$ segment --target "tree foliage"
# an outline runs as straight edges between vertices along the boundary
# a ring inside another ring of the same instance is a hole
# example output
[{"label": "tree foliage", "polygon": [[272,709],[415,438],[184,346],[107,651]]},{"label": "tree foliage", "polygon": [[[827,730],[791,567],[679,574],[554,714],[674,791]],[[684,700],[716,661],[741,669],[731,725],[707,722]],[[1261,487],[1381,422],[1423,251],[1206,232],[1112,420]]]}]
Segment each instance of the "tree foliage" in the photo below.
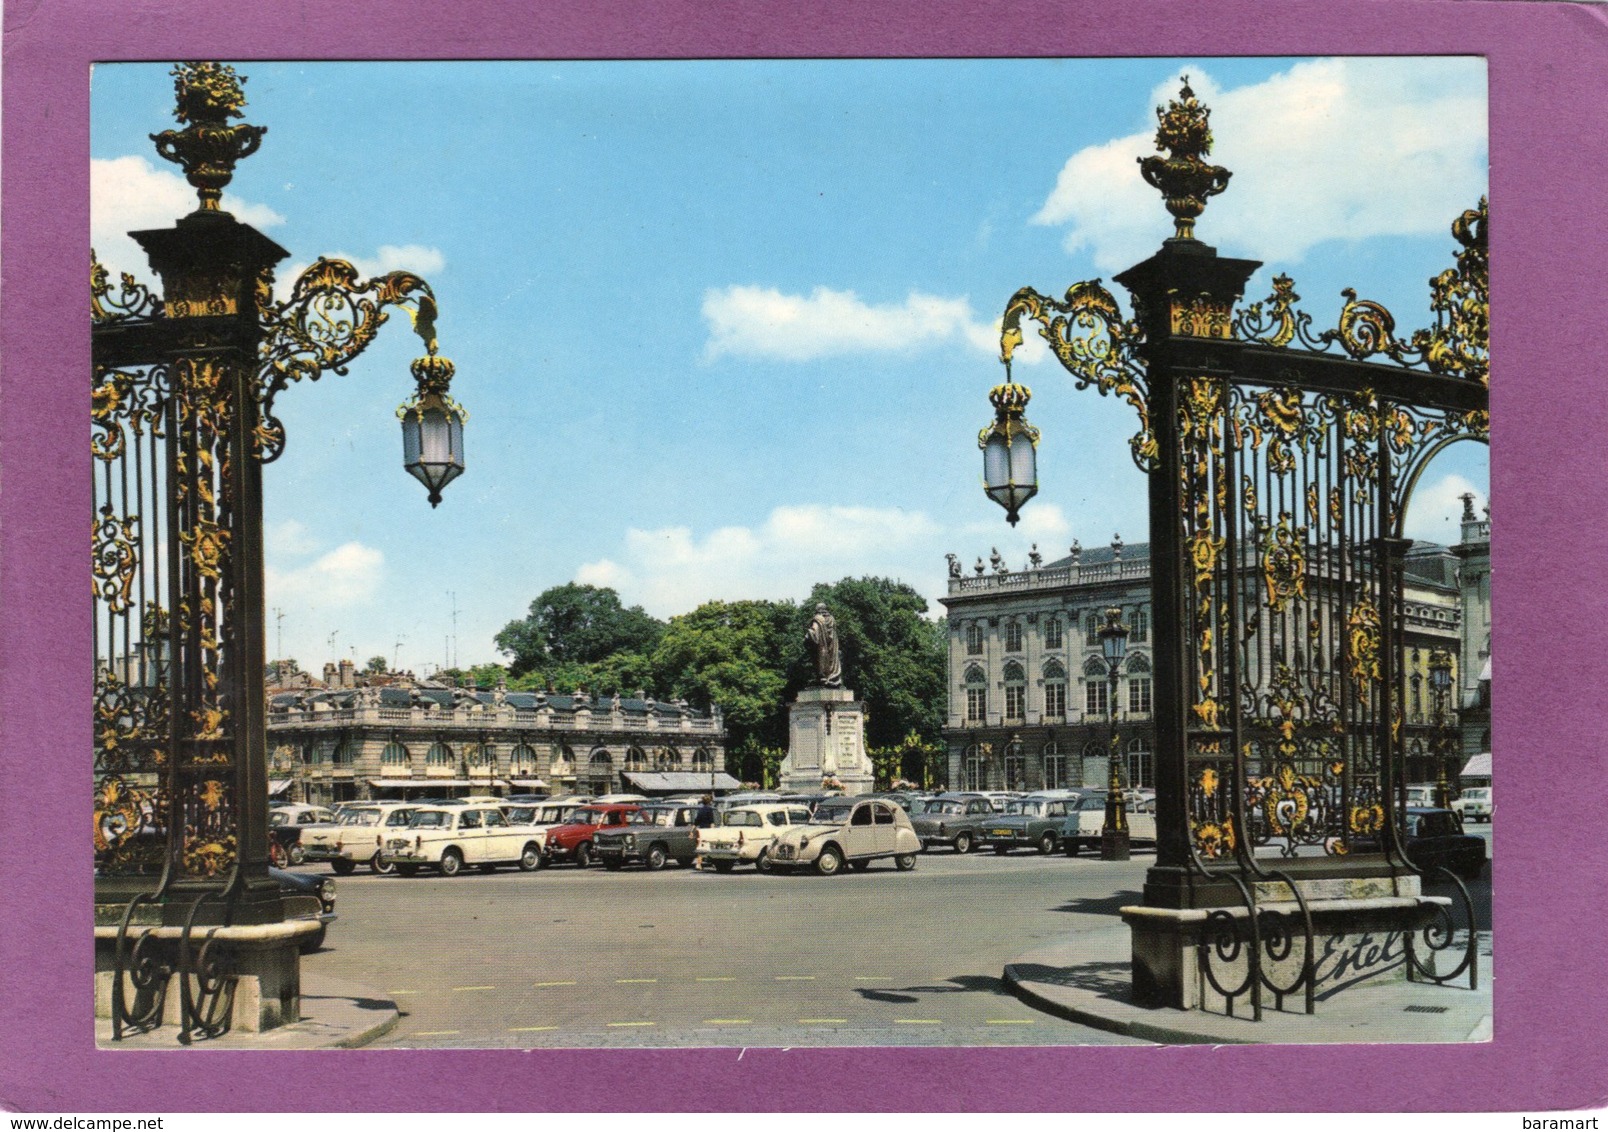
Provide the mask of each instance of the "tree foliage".
[{"label": "tree foliage", "polygon": [[700,709],[716,703],[722,708],[730,748],[737,749],[753,744],[773,746],[786,745],[788,671],[802,664],[802,637],[790,642],[787,630],[797,619],[797,608],[790,602],[749,601],[706,603],[688,614],[672,618],[652,657],[660,685],[671,697],[683,697]]},{"label": "tree foliage", "polygon": [[664,624],[646,613],[640,606],[624,607],[614,589],[574,583],[567,583],[547,589],[531,603],[526,617],[509,623],[494,638],[499,650],[511,657],[510,673],[517,677],[548,667],[559,672],[567,665],[593,665],[620,653],[650,654],[664,630]]}]

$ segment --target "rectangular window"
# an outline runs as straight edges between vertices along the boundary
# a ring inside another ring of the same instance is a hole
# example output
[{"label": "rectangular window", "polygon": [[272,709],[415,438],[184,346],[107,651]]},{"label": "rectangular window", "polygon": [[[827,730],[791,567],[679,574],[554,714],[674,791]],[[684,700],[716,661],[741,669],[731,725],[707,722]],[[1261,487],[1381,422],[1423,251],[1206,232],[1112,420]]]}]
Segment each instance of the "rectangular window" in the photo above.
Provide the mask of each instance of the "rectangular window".
[{"label": "rectangular window", "polygon": [[1102,716],[1106,715],[1108,702],[1108,690],[1106,682],[1102,680],[1092,679],[1086,684],[1086,699],[1085,710],[1087,714]]},{"label": "rectangular window", "polygon": [[1046,685],[1045,692],[1045,712],[1047,717],[1054,718],[1064,717],[1066,710],[1066,689],[1064,683],[1054,682]]},{"label": "rectangular window", "polygon": [[983,634],[980,626],[975,624],[967,625],[967,651],[969,655],[980,655],[983,651]]},{"label": "rectangular window", "polygon": [[1128,712],[1138,714],[1142,713],[1147,714],[1152,711],[1152,681],[1150,677],[1128,677]]},{"label": "rectangular window", "polygon": [[1059,618],[1050,618],[1045,630],[1045,648],[1050,649],[1060,649],[1062,645],[1062,627]]},{"label": "rectangular window", "polygon": [[979,688],[967,688],[967,721],[972,722],[984,722],[986,709],[986,690]]},{"label": "rectangular window", "polygon": [[1020,623],[1012,622],[1006,626],[1006,650],[1012,652],[1020,651],[1022,647],[1022,635]]},{"label": "rectangular window", "polygon": [[1065,757],[1057,755],[1046,755],[1044,761],[1045,789],[1061,789],[1065,783]]},{"label": "rectangular window", "polygon": [[1141,608],[1135,611],[1132,617],[1130,643],[1146,643],[1148,639],[1148,629],[1149,615],[1147,609]]},{"label": "rectangular window", "polygon": [[1101,644],[1098,634],[1101,622],[1099,615],[1095,611],[1090,611],[1085,614],[1084,624],[1085,628],[1085,641],[1087,646],[1095,646]]},{"label": "rectangular window", "polygon": [[1005,688],[1005,715],[1011,719],[1022,719],[1024,715],[1024,690],[1022,686],[1012,685]]}]

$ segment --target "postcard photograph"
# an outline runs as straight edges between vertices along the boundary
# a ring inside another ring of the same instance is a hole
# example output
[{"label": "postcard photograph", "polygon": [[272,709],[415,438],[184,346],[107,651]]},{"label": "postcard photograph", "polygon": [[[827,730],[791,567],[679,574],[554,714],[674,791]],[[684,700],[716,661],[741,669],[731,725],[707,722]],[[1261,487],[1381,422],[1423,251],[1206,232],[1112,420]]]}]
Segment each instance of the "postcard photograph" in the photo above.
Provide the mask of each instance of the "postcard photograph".
[{"label": "postcard photograph", "polygon": [[1473,55],[1342,57],[100,63],[90,82],[94,696],[95,1040],[100,1050],[929,1047],[1490,1042],[1493,1035],[1493,830],[1487,61]]}]

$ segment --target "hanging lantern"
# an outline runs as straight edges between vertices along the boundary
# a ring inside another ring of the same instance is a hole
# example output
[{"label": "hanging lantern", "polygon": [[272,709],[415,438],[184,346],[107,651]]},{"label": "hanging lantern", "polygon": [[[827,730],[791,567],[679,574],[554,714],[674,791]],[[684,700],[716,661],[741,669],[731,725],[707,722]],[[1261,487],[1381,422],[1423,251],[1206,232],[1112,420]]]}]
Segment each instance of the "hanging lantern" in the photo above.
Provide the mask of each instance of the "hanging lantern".
[{"label": "hanging lantern", "polygon": [[464,472],[463,430],[468,414],[447,393],[454,370],[453,363],[433,352],[413,362],[411,370],[418,384],[416,395],[397,409],[403,432],[405,469],[426,487],[432,507],[439,505],[442,489]]},{"label": "hanging lantern", "polygon": [[987,495],[1006,510],[1008,522],[1014,526],[1018,521],[1020,508],[1037,493],[1036,452],[1039,432],[1025,420],[1024,411],[1031,395],[1027,387],[1008,381],[990,391],[989,398],[996,410],[996,420],[979,434],[979,445],[984,455],[984,484]]}]

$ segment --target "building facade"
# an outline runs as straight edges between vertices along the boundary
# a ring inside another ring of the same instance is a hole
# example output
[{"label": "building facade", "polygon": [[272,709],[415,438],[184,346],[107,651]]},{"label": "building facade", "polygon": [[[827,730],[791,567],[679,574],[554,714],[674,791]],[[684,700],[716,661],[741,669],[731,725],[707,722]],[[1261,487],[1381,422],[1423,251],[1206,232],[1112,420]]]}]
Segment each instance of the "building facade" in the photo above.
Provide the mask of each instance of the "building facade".
[{"label": "building facade", "polygon": [[707,713],[694,712],[684,701],[660,704],[645,696],[592,698],[584,694],[465,690],[422,681],[405,681],[381,686],[340,686],[350,675],[337,669],[333,684],[271,694],[268,729],[270,791],[275,800],[329,804],[349,800],[506,794],[528,791],[598,795],[634,791],[630,775],[671,773],[724,776],[726,736],[718,706]]},{"label": "building facade", "polygon": [[[1109,546],[1085,550],[1075,543],[1067,557],[1044,564],[1035,549],[1025,570],[1012,571],[995,551],[988,567],[979,557],[969,577],[951,554],[946,597],[949,633],[947,751],[950,788],[1024,790],[1107,785],[1113,737],[1130,787],[1155,786],[1151,588],[1148,544],[1126,544],[1117,536]],[[1452,655],[1453,689],[1465,688],[1466,618],[1479,615],[1478,594],[1484,584],[1483,625],[1489,626],[1487,522],[1483,572],[1470,566],[1470,528],[1465,523],[1463,547],[1415,544],[1406,560],[1403,728],[1409,782],[1434,782],[1437,753],[1456,743],[1456,700],[1449,696],[1439,716],[1430,675],[1431,655],[1443,649]],[[1109,674],[1098,634],[1107,608],[1119,608],[1129,634],[1112,701]],[[1281,634],[1267,633],[1257,647],[1280,648],[1273,640],[1300,640],[1305,627],[1291,627]],[[1460,766],[1448,763],[1448,775],[1454,778]]]}]

